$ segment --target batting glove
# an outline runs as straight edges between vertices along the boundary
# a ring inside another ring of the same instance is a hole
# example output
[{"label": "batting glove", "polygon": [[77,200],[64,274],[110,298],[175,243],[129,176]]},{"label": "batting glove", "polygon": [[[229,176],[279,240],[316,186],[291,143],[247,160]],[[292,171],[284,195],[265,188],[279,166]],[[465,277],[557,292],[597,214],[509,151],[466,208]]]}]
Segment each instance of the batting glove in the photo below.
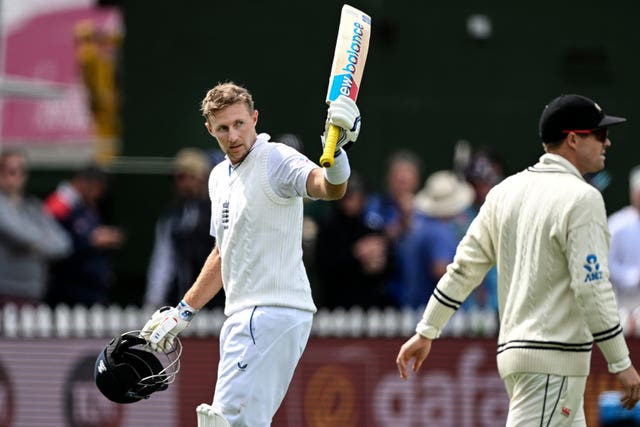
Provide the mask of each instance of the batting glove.
[{"label": "batting glove", "polygon": [[177,307],[171,307],[165,306],[156,311],[146,323],[140,332],[140,336],[146,340],[152,350],[162,352],[168,352],[173,346],[173,342],[176,336],[187,327],[188,327],[193,317],[197,311],[189,306],[182,300]]},{"label": "batting glove", "polygon": [[340,127],[338,140],[336,146],[336,155],[339,154],[341,148],[347,149],[358,137],[361,125],[361,118],[359,110],[355,102],[350,98],[341,94],[338,98],[330,103],[325,124],[325,130],[321,137],[322,144],[324,148],[327,131],[330,124]]}]

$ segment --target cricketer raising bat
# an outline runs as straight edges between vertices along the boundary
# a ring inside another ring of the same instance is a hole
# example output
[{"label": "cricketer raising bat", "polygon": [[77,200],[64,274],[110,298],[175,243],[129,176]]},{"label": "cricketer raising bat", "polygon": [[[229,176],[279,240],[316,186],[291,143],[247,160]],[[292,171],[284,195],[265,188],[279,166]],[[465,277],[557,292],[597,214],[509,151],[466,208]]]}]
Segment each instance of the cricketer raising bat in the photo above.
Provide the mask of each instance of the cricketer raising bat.
[{"label": "cricketer raising bat", "polygon": [[[330,77],[326,100],[328,105],[340,95],[345,95],[355,101],[358,94],[368,50],[371,28],[371,17],[361,11],[349,5],[345,4],[342,9],[338,34]],[[320,166],[327,168],[333,166],[336,145],[339,134],[339,128],[334,125],[330,125],[327,131],[323,153],[320,159]]]}]

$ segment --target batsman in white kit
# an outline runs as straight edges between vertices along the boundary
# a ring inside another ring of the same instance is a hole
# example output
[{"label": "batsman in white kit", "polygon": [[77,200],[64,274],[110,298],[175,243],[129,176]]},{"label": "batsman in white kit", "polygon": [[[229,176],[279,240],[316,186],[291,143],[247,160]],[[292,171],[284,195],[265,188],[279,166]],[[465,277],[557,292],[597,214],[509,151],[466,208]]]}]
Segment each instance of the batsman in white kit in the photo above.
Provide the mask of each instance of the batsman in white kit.
[{"label": "batsman in white kit", "polygon": [[349,160],[343,148],[357,139],[360,127],[360,112],[354,101],[343,95],[329,105],[322,143],[330,125],[337,126],[340,131],[332,167],[322,168],[291,147],[269,141],[269,135],[255,131],[258,117],[251,94],[244,87],[228,82],[217,85],[207,93],[201,105],[206,127],[226,155],[225,160],[214,168],[209,179],[209,190],[212,206],[211,233],[216,239],[216,244],[196,280],[177,307],[165,307],[155,312],[140,333],[155,350],[167,348],[201,308],[223,288],[226,295],[225,314],[227,318],[220,333],[220,360],[212,404],[203,404],[197,407],[198,427],[229,426],[269,426],[286,393],[295,369],[308,341],[315,307],[302,257],[303,198],[335,200],[344,196],[350,172]]}]

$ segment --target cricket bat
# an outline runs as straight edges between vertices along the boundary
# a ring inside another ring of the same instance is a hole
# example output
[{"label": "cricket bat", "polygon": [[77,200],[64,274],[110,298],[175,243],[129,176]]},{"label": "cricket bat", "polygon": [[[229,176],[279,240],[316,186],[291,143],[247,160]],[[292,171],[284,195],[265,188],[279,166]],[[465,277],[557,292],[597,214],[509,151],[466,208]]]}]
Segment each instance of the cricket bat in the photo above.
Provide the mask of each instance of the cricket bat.
[{"label": "cricket bat", "polygon": [[[338,34],[331,70],[326,100],[328,105],[340,95],[345,95],[355,101],[358,95],[363,72],[367,56],[371,29],[371,20],[370,16],[349,5],[345,4],[342,8]],[[320,166],[327,168],[333,166],[336,145],[339,134],[339,128],[334,125],[330,125],[327,132],[323,153],[320,159]]]}]

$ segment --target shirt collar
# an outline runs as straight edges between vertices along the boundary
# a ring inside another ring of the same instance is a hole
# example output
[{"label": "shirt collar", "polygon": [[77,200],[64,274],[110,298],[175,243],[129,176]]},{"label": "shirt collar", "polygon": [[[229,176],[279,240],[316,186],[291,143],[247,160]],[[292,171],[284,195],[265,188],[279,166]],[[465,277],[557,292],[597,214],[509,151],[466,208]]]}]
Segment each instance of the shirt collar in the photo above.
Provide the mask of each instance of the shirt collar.
[{"label": "shirt collar", "polygon": [[[266,133],[261,133],[257,135],[256,140],[249,150],[245,159],[250,155],[253,150],[263,144],[267,143],[270,139],[270,135]],[[232,164],[227,154],[226,156],[229,166],[229,174],[245,161],[244,160],[239,163],[235,165]]]},{"label": "shirt collar", "polygon": [[558,154],[546,153],[539,158],[539,162],[532,167],[537,170],[559,172],[563,172],[572,174],[578,177],[583,180],[585,179],[580,173],[576,167],[564,157]]}]

